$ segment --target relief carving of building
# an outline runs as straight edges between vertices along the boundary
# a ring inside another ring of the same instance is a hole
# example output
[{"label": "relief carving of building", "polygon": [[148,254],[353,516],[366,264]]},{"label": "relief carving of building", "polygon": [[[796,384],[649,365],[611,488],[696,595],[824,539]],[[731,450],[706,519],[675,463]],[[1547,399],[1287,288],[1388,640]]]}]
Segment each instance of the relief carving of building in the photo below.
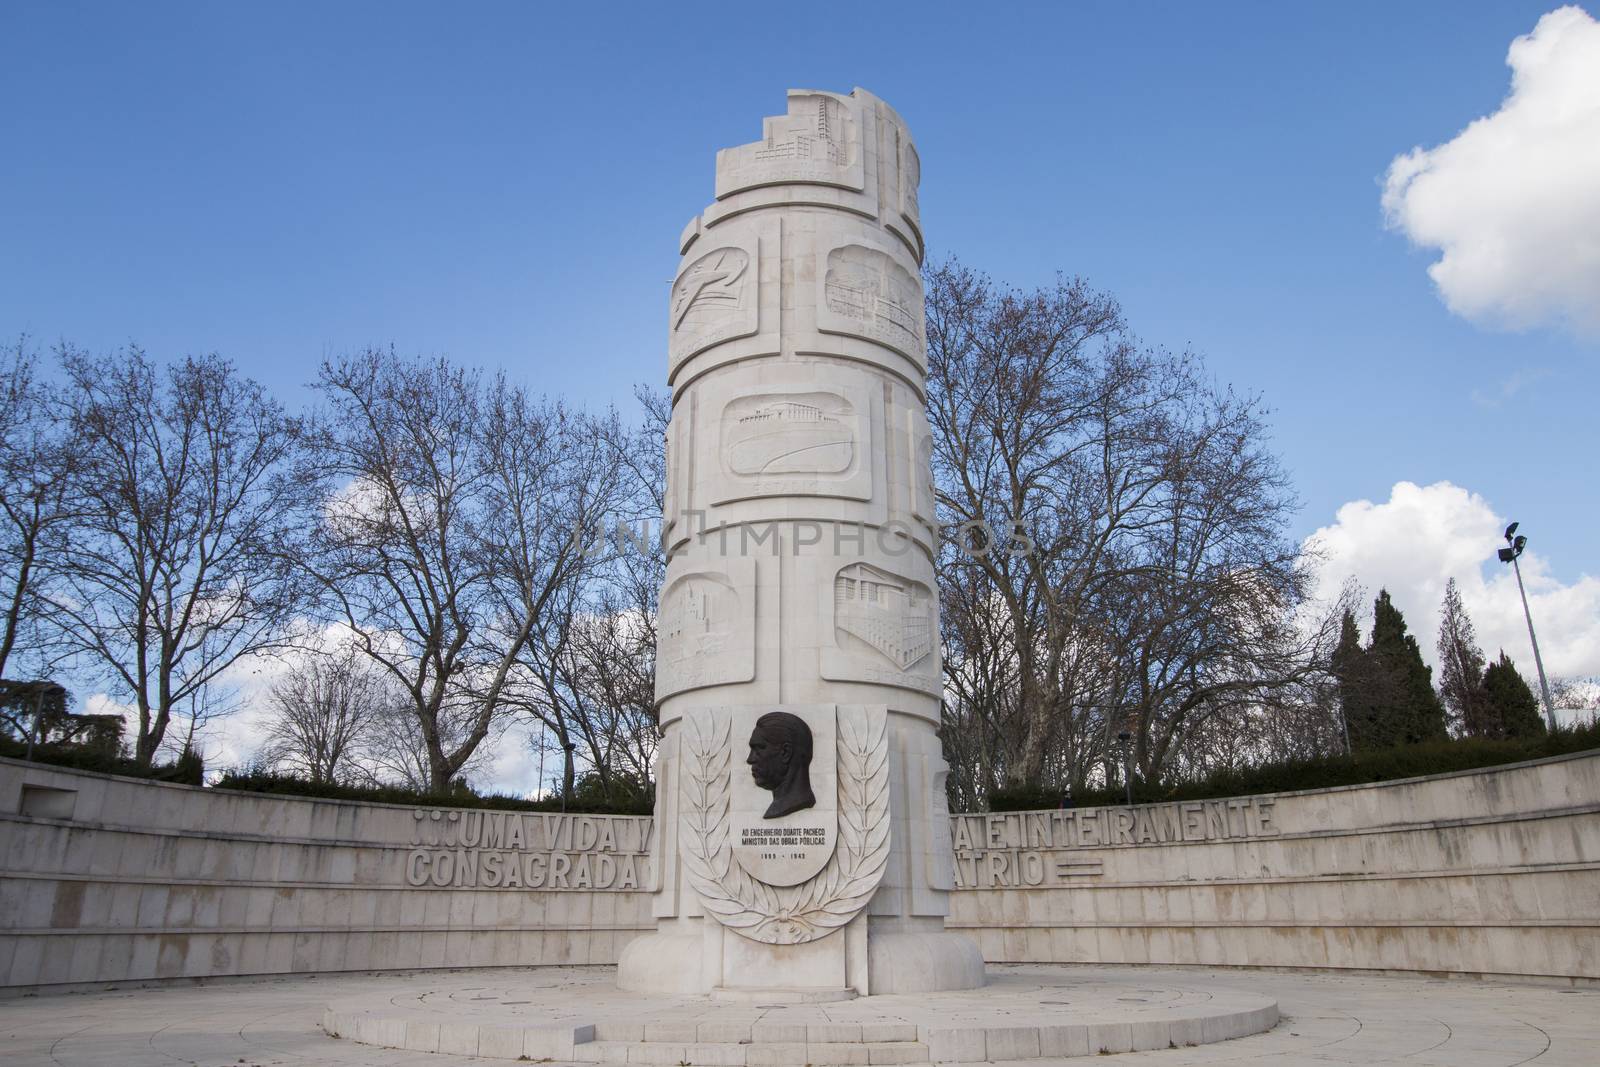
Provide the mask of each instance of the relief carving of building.
[{"label": "relief carving of building", "polygon": [[849,146],[843,135],[849,120],[848,112],[838,100],[818,95],[810,108],[798,115],[769,121],[765,139],[752,153],[754,160],[761,163],[774,163],[790,161],[824,162],[838,167],[849,163]]},{"label": "relief carving of building", "polygon": [[836,577],[834,586],[835,624],[840,631],[867,644],[900,670],[909,670],[933,651],[934,629],[932,592],[922,584],[895,576],[862,563],[845,567]]},{"label": "relief carving of building", "polygon": [[795,399],[776,398],[766,399],[747,413],[735,413],[727,437],[727,463],[734,474],[753,476],[788,473],[833,474],[849,469],[855,454],[854,430],[840,417],[839,403],[828,405],[822,395]]},{"label": "relief carving of building", "polygon": [[869,330],[887,332],[903,344],[918,344],[922,334],[920,289],[915,279],[885,253],[858,245],[833,249],[829,254],[825,285],[827,308],[835,314],[859,322]]}]

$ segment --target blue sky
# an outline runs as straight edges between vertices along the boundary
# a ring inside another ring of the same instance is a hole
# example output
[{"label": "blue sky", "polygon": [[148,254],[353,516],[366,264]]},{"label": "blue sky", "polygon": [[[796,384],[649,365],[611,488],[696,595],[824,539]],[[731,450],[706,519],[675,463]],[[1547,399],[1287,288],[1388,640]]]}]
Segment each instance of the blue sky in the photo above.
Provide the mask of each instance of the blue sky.
[{"label": "blue sky", "polygon": [[1553,3],[882,4],[808,9],[700,4],[83,4],[13,0],[0,7],[0,333],[105,350],[134,339],[158,356],[219,350],[293,403],[323,356],[378,343],[508,370],[552,394],[628,407],[633,383],[663,381],[666,294],[681,226],[710,200],[715,149],[755,139],[789,86],[876,91],[908,119],[924,161],[923,215],[931,247],[1025,287],[1068,271],[1117,294],[1146,342],[1202,352],[1217,379],[1266,397],[1278,447],[1305,502],[1295,534],[1338,525],[1341,505],[1390,501],[1396,483],[1453,483],[1479,503],[1471,538],[1506,515],[1522,519],[1552,590],[1600,576],[1596,340],[1548,323],[1513,332],[1461,318],[1440,299],[1426,269],[1437,256],[1383,225],[1382,178],[1395,155],[1448,141],[1508,94],[1507,46],[1531,30]]}]

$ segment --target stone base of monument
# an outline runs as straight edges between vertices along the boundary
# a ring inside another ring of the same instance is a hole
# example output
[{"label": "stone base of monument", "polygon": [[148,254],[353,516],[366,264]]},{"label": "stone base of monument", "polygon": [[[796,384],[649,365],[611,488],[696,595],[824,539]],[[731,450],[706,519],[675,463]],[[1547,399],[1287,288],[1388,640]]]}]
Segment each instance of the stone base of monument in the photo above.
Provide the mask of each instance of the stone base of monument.
[{"label": "stone base of monument", "polygon": [[717,987],[709,994],[712,1000],[728,1002],[757,1003],[811,1004],[832,1003],[855,999],[855,990],[830,988],[809,989],[792,987],[772,988],[748,987]]},{"label": "stone base of monument", "polygon": [[[710,993],[726,1000],[759,990],[767,1001],[815,1001],[852,999],[854,986],[825,987],[814,979],[831,971],[841,974],[850,970],[852,957],[866,968],[867,986],[873,994],[936,992],[977,989],[985,984],[985,964],[977,944],[962,934],[937,929],[915,930],[874,930],[870,939],[834,961],[823,956],[823,967],[806,970],[804,955],[816,956],[819,950],[845,949],[841,936],[803,946],[776,946],[768,958],[745,959],[739,967],[726,967],[707,976],[704,928],[687,932],[656,932],[634,939],[623,949],[616,972],[619,988],[633,993],[663,995]],[[722,982],[723,974],[765,974],[770,980],[741,985]],[[729,935],[726,951],[749,950],[750,944]],[[779,986],[782,981],[796,982],[795,986]]]},{"label": "stone base of monument", "polygon": [[1131,971],[1110,980],[1105,972],[1046,965],[991,967],[989,985],[977,991],[875,996],[818,1004],[718,1000],[708,996],[646,996],[617,990],[610,968],[554,969],[519,973],[509,982],[482,972],[413,975],[397,990],[331,1003],[324,1012],[323,1027],[329,1034],[370,1045],[459,1056],[569,1063],[707,1065],[760,1067],[984,1062],[1085,1056],[1216,1043],[1269,1030],[1279,1022],[1277,1001],[1256,993],[1176,983],[1169,972],[1158,979]]}]

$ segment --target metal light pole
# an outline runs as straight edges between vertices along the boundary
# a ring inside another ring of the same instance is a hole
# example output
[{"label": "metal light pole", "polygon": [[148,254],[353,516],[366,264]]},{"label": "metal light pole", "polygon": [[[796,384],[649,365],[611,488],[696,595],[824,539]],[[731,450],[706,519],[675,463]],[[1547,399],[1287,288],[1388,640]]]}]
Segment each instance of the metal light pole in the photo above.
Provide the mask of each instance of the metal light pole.
[{"label": "metal light pole", "polygon": [[1518,562],[1527,541],[1527,536],[1515,534],[1520,523],[1514,521],[1505,530],[1504,537],[1510,547],[1499,549],[1498,554],[1499,561],[1512,563],[1515,572],[1535,659],[1549,731],[1554,732],[1557,726],[1551,694],[1539,650]]},{"label": "metal light pole", "polygon": [[65,713],[67,694],[63,687],[52,681],[17,682],[0,680],[0,697],[20,707],[25,700],[31,697],[33,701],[33,711],[30,728],[27,732],[25,758],[31,761],[34,757],[35,747],[46,743],[46,730],[44,720],[44,706],[47,701],[52,702],[52,717],[57,713],[56,708]]},{"label": "metal light pole", "polygon": [[1131,733],[1125,730],[1119,733],[1118,737],[1122,750],[1126,802],[1129,807],[1134,805],[1131,775],[1131,760],[1130,751]]},{"label": "metal light pole", "polygon": [[540,722],[539,727],[538,753],[539,757],[538,772],[538,788],[541,795],[547,787],[544,778],[544,761],[547,742],[544,725]]},{"label": "metal light pole", "polygon": [[562,791],[561,812],[566,812],[570,797],[568,783],[571,777],[573,761],[573,755],[576,747],[575,743],[563,742],[564,755],[564,761]]},{"label": "metal light pole", "polygon": [[40,734],[44,696],[44,691],[41,689],[35,693],[35,704],[32,724],[27,741],[26,759],[31,761],[34,756],[34,748]]}]

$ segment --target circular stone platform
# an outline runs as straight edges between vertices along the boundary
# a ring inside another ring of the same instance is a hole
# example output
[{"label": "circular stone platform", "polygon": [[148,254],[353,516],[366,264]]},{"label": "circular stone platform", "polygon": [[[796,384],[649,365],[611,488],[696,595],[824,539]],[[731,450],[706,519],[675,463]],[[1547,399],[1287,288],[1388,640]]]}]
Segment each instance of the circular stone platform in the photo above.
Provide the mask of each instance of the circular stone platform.
[{"label": "circular stone platform", "polygon": [[1125,981],[1080,975],[1051,966],[990,968],[988,987],[971,991],[870,997],[821,1005],[718,1001],[706,996],[653,997],[619,991],[610,972],[563,970],[517,974],[515,982],[497,982],[494,973],[423,976],[405,992],[350,997],[329,1002],[321,1020],[326,1033],[368,1045],[507,1060],[749,1067],[946,1063],[1071,1057],[1192,1046],[1244,1037],[1271,1029],[1279,1020],[1277,1000],[1261,993],[1176,983],[1129,973]]}]

